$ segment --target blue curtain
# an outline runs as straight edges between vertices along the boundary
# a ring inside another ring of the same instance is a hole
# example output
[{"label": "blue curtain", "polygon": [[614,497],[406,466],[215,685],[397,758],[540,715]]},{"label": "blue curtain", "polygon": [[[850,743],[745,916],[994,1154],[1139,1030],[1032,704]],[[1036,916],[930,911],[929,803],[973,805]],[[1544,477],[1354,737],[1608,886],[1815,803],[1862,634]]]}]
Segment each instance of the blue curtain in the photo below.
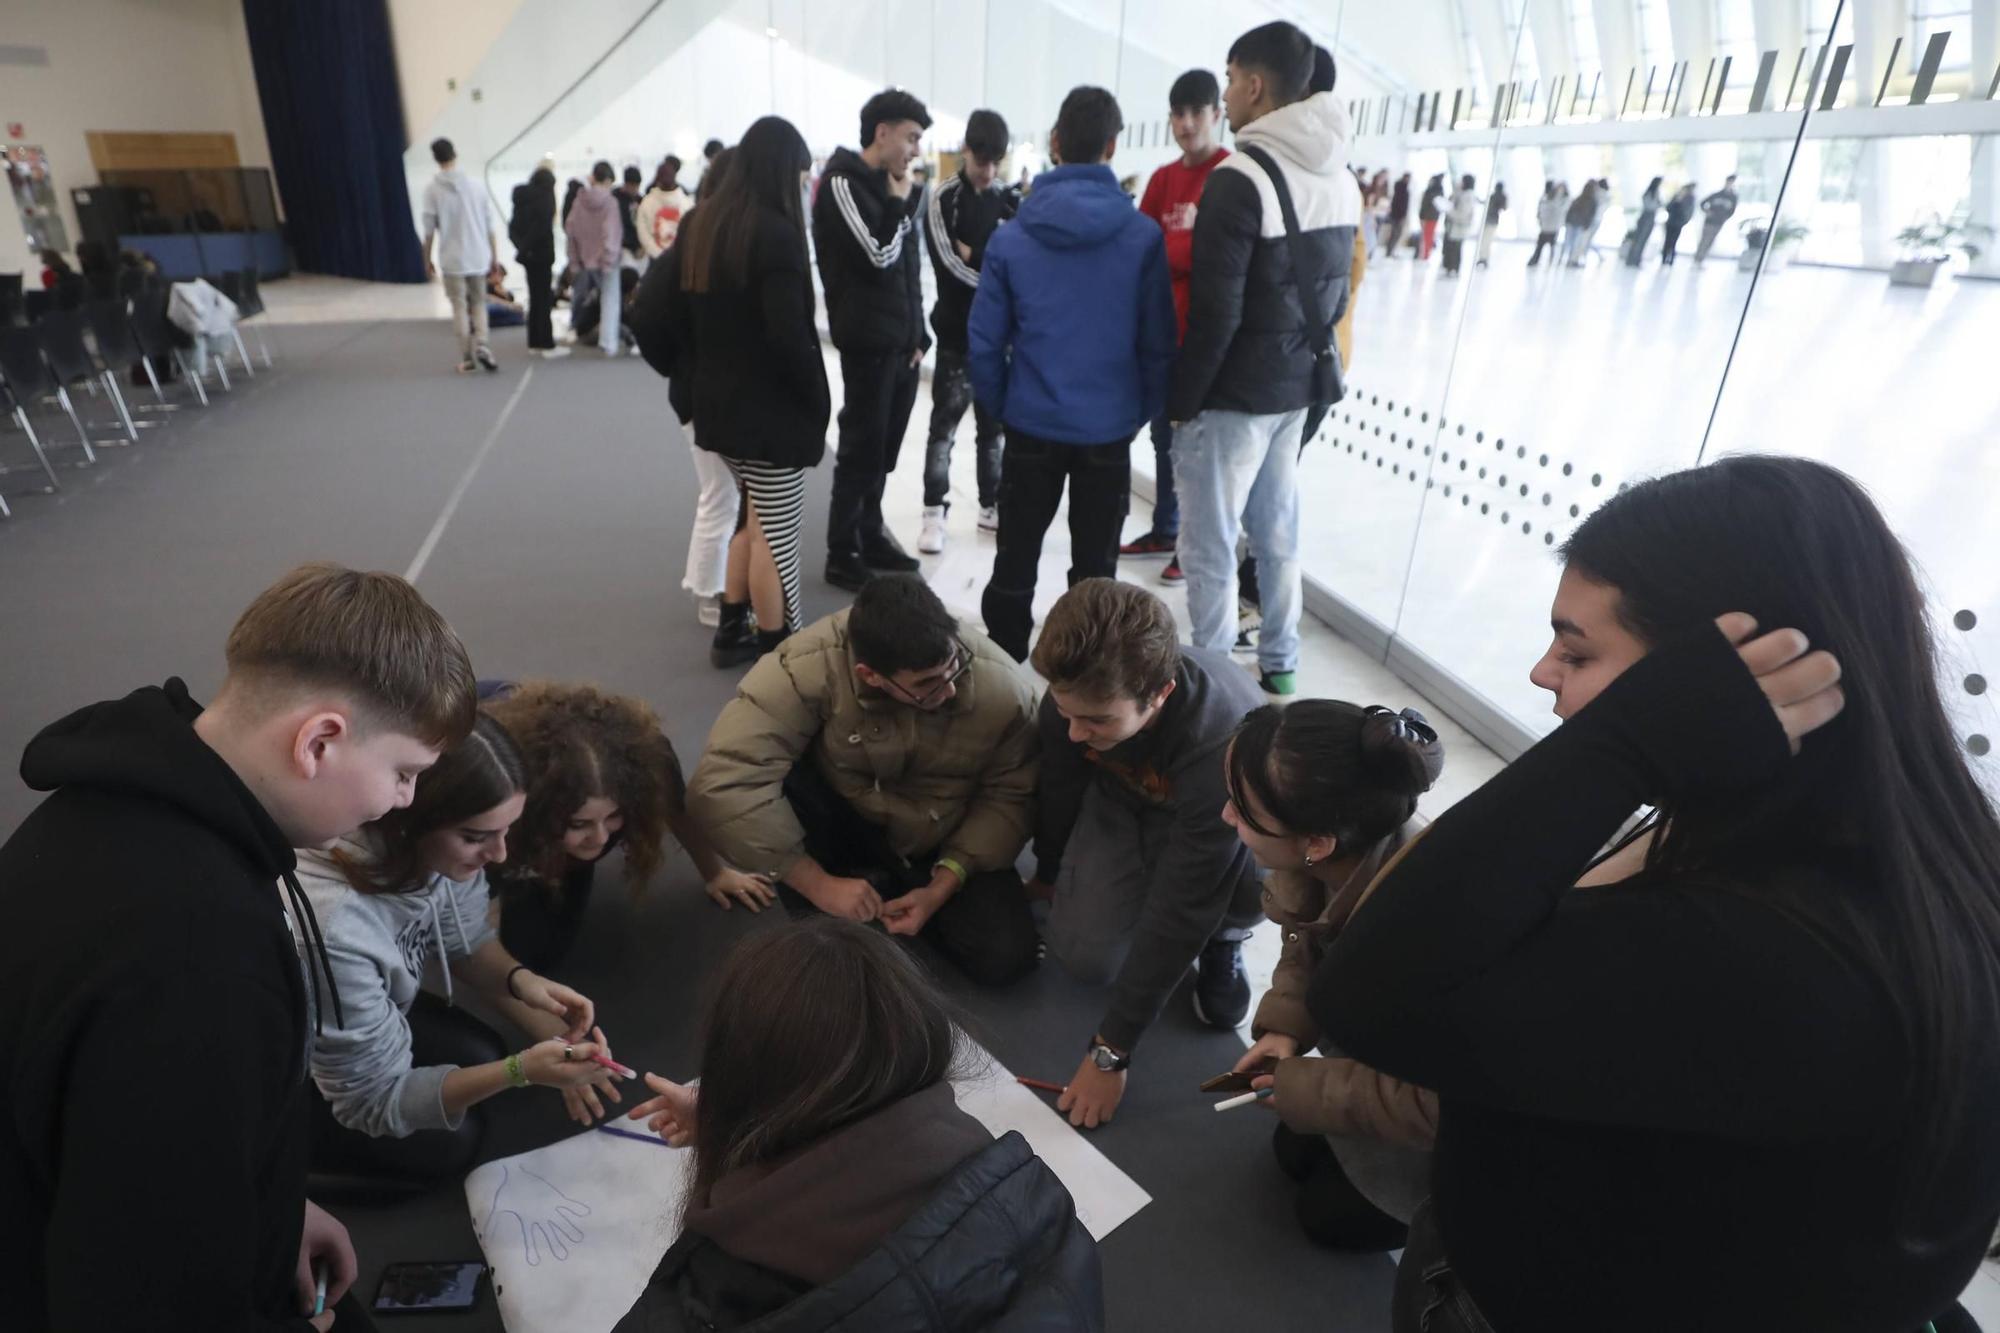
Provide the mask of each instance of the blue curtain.
[{"label": "blue curtain", "polygon": [[276,184],[286,213],[286,230],[300,270],[382,281],[424,282],[420,244],[414,230],[403,160],[405,130],[386,0],[242,0]]}]

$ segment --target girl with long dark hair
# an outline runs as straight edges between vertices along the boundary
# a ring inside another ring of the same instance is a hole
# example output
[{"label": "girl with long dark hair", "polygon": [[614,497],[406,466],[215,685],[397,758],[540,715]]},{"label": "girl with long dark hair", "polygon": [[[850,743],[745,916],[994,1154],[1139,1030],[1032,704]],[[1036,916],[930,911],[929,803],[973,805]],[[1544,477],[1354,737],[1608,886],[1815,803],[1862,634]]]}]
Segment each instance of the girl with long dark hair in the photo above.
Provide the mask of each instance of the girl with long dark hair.
[{"label": "girl with long dark hair", "polygon": [[[753,123],[736,146],[729,171],[688,216],[676,246],[685,312],[668,318],[683,342],[679,362],[692,370],[697,445],[728,460],[748,501],[750,601],[737,601],[725,592],[715,647],[717,662],[732,664],[768,650],[803,623],[798,549],[806,470],[822,460],[830,400],[815,321],[802,198],[803,181],[812,161],[804,141],[789,121],[770,115]],[[760,586],[781,595],[757,601]]]},{"label": "girl with long dark hair", "polygon": [[[1274,1092],[1265,1104],[1282,1119],[1272,1139],[1280,1167],[1300,1185],[1295,1208],[1302,1228],[1315,1243],[1342,1250],[1383,1251],[1403,1246],[1408,1222],[1427,1195],[1437,1110],[1435,1095],[1361,1065],[1324,1039],[1304,1002],[1312,973],[1380,872],[1418,831],[1417,802],[1442,773],[1443,745],[1421,713],[1309,698],[1288,707],[1269,705],[1246,717],[1224,756],[1230,798],[1222,815],[1264,870],[1263,908],[1284,934],[1283,954],[1252,1022],[1256,1040],[1235,1069],[1255,1076],[1251,1087]],[[1320,1058],[1302,1056],[1317,1045]]]},{"label": "girl with long dark hair", "polygon": [[[586,1124],[604,1114],[600,1091],[618,1101],[612,1074],[592,1059],[609,1053],[589,998],[516,963],[487,923],[486,866],[506,860],[506,838],[527,797],[520,753],[499,723],[482,714],[470,735],[418,778],[412,800],[326,851],[300,851],[299,877],[317,917],[339,1002],[338,1013],[320,1012],[310,1065],[318,1089],[311,1159],[315,1172],[389,1182],[416,1182],[458,1174],[471,1164],[481,1138],[477,1104],[508,1089],[539,1085],[560,1089],[573,1117]],[[511,1056],[498,1033],[450,1004],[455,979],[536,1040]],[[441,1001],[420,987],[432,958],[440,962],[447,996]]]},{"label": "girl with long dark hair", "polygon": [[[1554,695],[1563,726],[1431,826],[1343,931],[1307,993],[1310,1011],[1351,1055],[1438,1093],[1442,1108],[1431,1207],[1414,1223],[1399,1277],[1397,1328],[1910,1331],[1945,1312],[1979,1266],[2000,1205],[2000,825],[1959,749],[1942,701],[1926,608],[1907,555],[1861,487],[1836,470],[1804,459],[1748,456],[1646,482],[1609,501],[1571,536],[1552,618],[1556,637],[1531,678]],[[1618,833],[1642,809],[1652,816],[1624,839]]]},{"label": "girl with long dark hair", "polygon": [[960,1035],[944,1002],[916,963],[888,936],[852,921],[819,917],[743,939],[723,964],[709,1008],[697,1089],[647,1075],[656,1097],[630,1111],[673,1145],[694,1147],[692,1180],[683,1203],[682,1232],[616,1333],[716,1328],[715,1311],[729,1311],[730,1326],[901,1331],[984,1328],[1082,1330],[1104,1326],[1097,1248],[1062,1185],[1015,1131],[998,1139],[956,1105],[950,1080],[961,1071]]}]

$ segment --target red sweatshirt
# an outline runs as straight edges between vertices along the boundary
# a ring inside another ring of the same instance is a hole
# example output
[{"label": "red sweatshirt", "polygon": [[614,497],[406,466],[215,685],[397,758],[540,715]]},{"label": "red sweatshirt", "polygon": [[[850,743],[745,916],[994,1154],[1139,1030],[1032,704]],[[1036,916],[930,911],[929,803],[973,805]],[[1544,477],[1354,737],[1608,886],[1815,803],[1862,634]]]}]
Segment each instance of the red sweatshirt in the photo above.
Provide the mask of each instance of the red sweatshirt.
[{"label": "red sweatshirt", "polygon": [[1178,158],[1157,169],[1149,180],[1139,210],[1159,224],[1165,233],[1165,251],[1170,272],[1180,339],[1185,336],[1188,313],[1192,255],[1192,237],[1198,203],[1209,172],[1230,154],[1220,147],[1204,163],[1191,169]]}]

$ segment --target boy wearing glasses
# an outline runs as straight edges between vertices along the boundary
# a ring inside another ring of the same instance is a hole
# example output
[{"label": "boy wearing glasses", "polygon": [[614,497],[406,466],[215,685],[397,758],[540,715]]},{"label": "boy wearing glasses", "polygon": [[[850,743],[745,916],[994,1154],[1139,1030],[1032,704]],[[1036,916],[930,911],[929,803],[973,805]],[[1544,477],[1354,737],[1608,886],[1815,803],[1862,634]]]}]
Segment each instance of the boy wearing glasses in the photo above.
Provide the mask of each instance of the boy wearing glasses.
[{"label": "boy wearing glasses", "polygon": [[1021,669],[984,635],[958,624],[921,577],[895,574],[870,580],[853,605],[795,634],[755,665],[721,714],[688,787],[689,808],[732,864],[777,878],[788,910],[881,921],[890,933],[923,937],[976,982],[1000,985],[1027,973],[1036,962],[1037,938],[1015,863],[1033,828],[1038,752],[1036,690]]}]

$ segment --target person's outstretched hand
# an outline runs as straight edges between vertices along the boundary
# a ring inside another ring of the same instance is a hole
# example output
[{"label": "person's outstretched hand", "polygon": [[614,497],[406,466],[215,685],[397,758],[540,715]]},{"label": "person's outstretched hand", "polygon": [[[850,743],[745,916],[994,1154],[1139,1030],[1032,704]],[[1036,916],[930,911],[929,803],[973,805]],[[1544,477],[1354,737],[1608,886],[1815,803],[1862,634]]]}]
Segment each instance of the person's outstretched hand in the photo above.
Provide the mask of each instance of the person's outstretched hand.
[{"label": "person's outstretched hand", "polygon": [[730,910],[735,902],[740,902],[755,914],[772,904],[775,899],[775,889],[767,876],[750,874],[724,865],[704,886],[706,893],[719,906],[726,910]]},{"label": "person's outstretched hand", "polygon": [[1795,756],[1800,750],[1803,737],[1831,722],[1844,709],[1845,697],[1839,683],[1843,671],[1838,661],[1826,650],[1813,650],[1805,634],[1791,627],[1760,634],[1757,620],[1745,613],[1727,613],[1716,621],[1756,680],[1776,714]]},{"label": "person's outstretched hand", "polygon": [[676,1083],[649,1072],[643,1075],[647,1087],[657,1095],[639,1104],[626,1114],[630,1120],[646,1120],[650,1130],[674,1147],[687,1147],[694,1141],[698,1089]]}]

